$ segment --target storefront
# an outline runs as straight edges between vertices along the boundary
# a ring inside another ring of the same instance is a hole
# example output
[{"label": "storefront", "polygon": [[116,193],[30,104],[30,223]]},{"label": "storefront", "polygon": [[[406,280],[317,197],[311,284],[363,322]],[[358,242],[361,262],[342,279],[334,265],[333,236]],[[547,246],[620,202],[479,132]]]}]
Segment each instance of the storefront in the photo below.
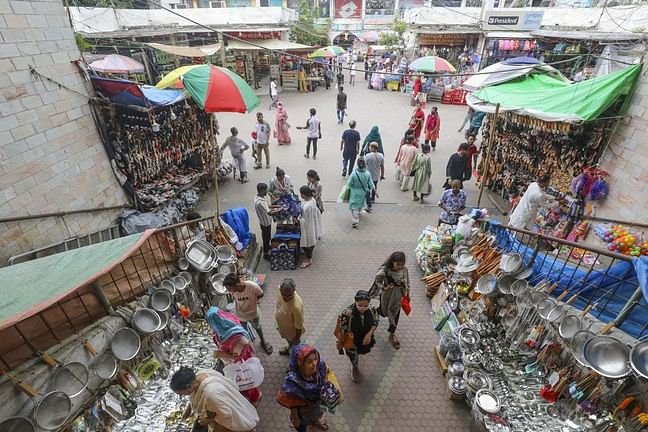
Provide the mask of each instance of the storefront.
[{"label": "storefront", "polygon": [[428,55],[437,55],[449,61],[454,65],[459,65],[461,55],[465,53],[467,55],[473,52],[477,47],[480,34],[467,32],[463,33],[431,32],[425,33],[417,33],[416,40],[417,51],[421,56]]},{"label": "storefront", "polygon": [[497,32],[486,32],[483,52],[481,57],[480,68],[481,69],[504,60],[516,57],[537,57],[538,49],[538,45],[536,39],[528,33],[522,32]]}]

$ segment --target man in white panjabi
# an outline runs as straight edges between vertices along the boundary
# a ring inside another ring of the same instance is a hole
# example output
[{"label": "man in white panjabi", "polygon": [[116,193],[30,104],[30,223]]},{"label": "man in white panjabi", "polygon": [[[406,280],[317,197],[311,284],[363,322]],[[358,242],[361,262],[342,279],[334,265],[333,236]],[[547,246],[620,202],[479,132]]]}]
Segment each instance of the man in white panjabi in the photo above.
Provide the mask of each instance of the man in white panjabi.
[{"label": "man in white panjabi", "polygon": [[213,370],[201,370],[196,372],[188,367],[181,367],[173,376],[170,383],[171,389],[177,394],[190,397],[191,402],[184,414],[186,418],[194,410],[199,424],[208,428],[209,432],[253,432],[259,421],[259,417],[254,407],[240,392],[237,384],[223,375]]},{"label": "man in white panjabi", "polygon": [[538,210],[542,207],[555,207],[558,203],[552,196],[545,192],[546,189],[549,184],[549,177],[545,175],[541,175],[537,181],[530,184],[511,215],[509,221],[509,226],[519,229],[527,229],[528,224],[536,217]]}]

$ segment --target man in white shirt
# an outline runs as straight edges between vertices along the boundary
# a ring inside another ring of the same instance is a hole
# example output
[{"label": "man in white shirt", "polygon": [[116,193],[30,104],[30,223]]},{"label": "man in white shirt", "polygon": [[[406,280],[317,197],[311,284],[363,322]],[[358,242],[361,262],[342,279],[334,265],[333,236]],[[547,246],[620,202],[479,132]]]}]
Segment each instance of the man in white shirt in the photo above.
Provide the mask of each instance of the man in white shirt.
[{"label": "man in white shirt", "polygon": [[317,148],[317,143],[321,136],[321,124],[320,120],[316,116],[316,109],[311,107],[310,112],[310,117],[307,121],[305,126],[301,127],[298,126],[297,129],[307,129],[307,141],[306,152],[304,155],[305,158],[309,158],[311,145],[312,143],[313,149],[313,160],[316,160]]},{"label": "man in white shirt", "polygon": [[262,113],[257,113],[257,122],[255,126],[257,149],[257,161],[255,167],[257,169],[262,167],[262,156],[265,152],[266,160],[266,168],[269,169],[270,167],[270,159],[269,142],[271,130],[270,125],[265,121]]},{"label": "man in white shirt", "polygon": [[277,104],[279,100],[277,87],[274,76],[270,80],[270,89],[271,103],[268,109],[272,109],[277,107]]},{"label": "man in white shirt", "polygon": [[352,86],[353,86],[355,82],[356,72],[356,64],[354,63],[352,63],[350,67],[350,77],[349,81]]}]

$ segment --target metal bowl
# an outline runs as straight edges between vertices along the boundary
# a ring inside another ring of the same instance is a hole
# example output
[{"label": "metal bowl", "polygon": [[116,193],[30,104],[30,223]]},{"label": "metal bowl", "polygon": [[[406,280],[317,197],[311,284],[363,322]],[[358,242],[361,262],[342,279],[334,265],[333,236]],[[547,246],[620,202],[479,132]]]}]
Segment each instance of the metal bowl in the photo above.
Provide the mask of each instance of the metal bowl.
[{"label": "metal bowl", "polygon": [[514,296],[518,296],[525,292],[528,288],[529,286],[527,281],[523,279],[517,279],[511,286],[511,292]]},{"label": "metal bowl", "polygon": [[494,275],[490,274],[486,274],[481,276],[477,282],[475,289],[476,292],[487,296],[490,296],[497,293],[497,279]]},{"label": "metal bowl", "polygon": [[456,394],[463,394],[465,393],[467,388],[467,384],[463,378],[459,376],[452,376],[448,381],[448,387],[450,391]]},{"label": "metal bowl", "polygon": [[639,343],[635,344],[630,353],[630,364],[634,372],[638,375],[648,380],[648,341],[644,341]]},{"label": "metal bowl", "polygon": [[54,391],[61,391],[71,398],[81,395],[87,387],[89,376],[89,371],[85,364],[78,362],[71,362],[58,369],[53,379],[51,389]]},{"label": "metal bowl", "polygon": [[473,329],[469,327],[463,327],[459,332],[459,339],[462,346],[467,347],[473,347],[478,344],[480,340],[480,334]]},{"label": "metal bowl", "polygon": [[28,418],[22,417],[10,417],[0,423],[0,432],[35,432],[35,428],[32,422]]},{"label": "metal bowl", "polygon": [[517,281],[514,276],[510,275],[505,275],[498,280],[498,288],[501,293],[506,294],[511,294],[512,292],[512,287],[513,283]]},{"label": "metal bowl", "polygon": [[630,372],[629,362],[630,354],[630,348],[619,340],[611,336],[603,335],[598,335],[588,340],[583,347],[583,354],[585,358],[594,370],[604,377],[615,379],[621,378],[627,376]]},{"label": "metal bowl", "polygon": [[165,279],[166,280],[162,280],[159,286],[159,289],[163,289],[167,291],[171,294],[171,296],[175,295],[176,290],[175,286],[171,280]]},{"label": "metal bowl", "polygon": [[506,273],[511,274],[515,273],[520,270],[523,265],[523,261],[521,255],[515,253],[513,254],[503,254],[500,259],[500,269]]},{"label": "metal bowl", "polygon": [[160,325],[161,321],[158,315],[155,310],[146,308],[142,308],[135,311],[132,318],[132,324],[135,329],[140,333],[145,334],[149,334],[156,331]]},{"label": "metal bowl", "polygon": [[149,304],[152,309],[158,312],[163,312],[169,309],[173,301],[172,297],[168,291],[164,289],[161,289],[154,292],[150,297]]},{"label": "metal bowl", "polygon": [[112,354],[108,353],[103,353],[96,358],[93,366],[93,370],[96,375],[100,378],[104,380],[108,380],[113,378],[117,372],[118,368],[118,363],[116,358]]},{"label": "metal bowl", "polygon": [[572,314],[567,314],[562,320],[559,327],[559,332],[560,336],[564,339],[569,339],[573,338],[575,334],[581,330],[582,326],[582,321],[580,317],[576,315]]},{"label": "metal bowl", "polygon": [[518,279],[520,280],[529,278],[532,274],[533,272],[533,267],[528,267],[515,274],[516,279]]},{"label": "metal bowl", "polygon": [[231,263],[236,262],[236,252],[234,248],[228,245],[220,245],[216,247],[216,257],[219,263]]},{"label": "metal bowl", "polygon": [[208,278],[208,282],[210,287],[211,292],[216,295],[223,295],[227,293],[227,290],[223,284],[226,274],[222,273],[215,273]]},{"label": "metal bowl", "polygon": [[492,382],[490,378],[482,372],[478,370],[470,370],[466,376],[466,380],[469,386],[476,392],[482,389],[492,389]]},{"label": "metal bowl", "polygon": [[156,331],[164,330],[163,329],[167,326],[169,321],[169,317],[167,313],[157,311],[157,313],[160,318],[160,324]]},{"label": "metal bowl", "polygon": [[543,319],[547,319],[549,315],[553,310],[556,306],[556,301],[552,298],[546,298],[538,303],[537,305],[537,309],[538,313]]},{"label": "metal bowl", "polygon": [[217,272],[226,275],[232,273],[236,273],[236,265],[231,263],[219,263],[218,267],[217,268]]},{"label": "metal bowl", "polygon": [[186,288],[187,284],[187,282],[184,277],[178,275],[172,278],[172,282],[177,292],[178,291],[182,291]]},{"label": "metal bowl", "polygon": [[582,330],[577,332],[571,340],[572,354],[577,361],[577,362],[586,367],[590,367],[588,360],[584,356],[583,349],[586,342],[590,339],[596,336],[594,333],[588,330]]},{"label": "metal bowl", "polygon": [[483,411],[487,413],[494,414],[500,411],[501,405],[498,397],[495,392],[486,388],[478,390],[475,396],[475,400],[479,408]]},{"label": "metal bowl", "polygon": [[181,271],[185,271],[188,270],[190,265],[188,260],[184,257],[181,257],[178,261],[178,267]]},{"label": "metal bowl", "polygon": [[129,327],[125,327],[118,330],[113,336],[111,340],[111,351],[118,360],[125,361],[133,359],[138,353],[141,347],[141,341],[139,336],[136,331]]},{"label": "metal bowl", "polygon": [[211,270],[217,262],[216,250],[207,241],[196,239],[189,243],[185,255],[186,258],[192,267],[201,272],[206,272]]},{"label": "metal bowl", "polygon": [[55,391],[46,394],[35,407],[33,413],[32,417],[36,426],[45,430],[52,430],[60,428],[67,420],[71,411],[72,405],[71,399],[64,393],[60,391]]},{"label": "metal bowl", "polygon": [[189,285],[193,282],[193,278],[192,274],[187,271],[183,271],[178,274],[178,275],[184,279],[187,285]]}]

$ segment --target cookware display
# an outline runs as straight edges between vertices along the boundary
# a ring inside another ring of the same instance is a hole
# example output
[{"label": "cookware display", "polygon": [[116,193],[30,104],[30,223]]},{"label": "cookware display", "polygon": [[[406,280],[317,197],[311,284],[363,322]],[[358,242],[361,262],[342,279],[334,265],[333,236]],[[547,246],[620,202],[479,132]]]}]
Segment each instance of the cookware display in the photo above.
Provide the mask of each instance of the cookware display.
[{"label": "cookware display", "polygon": [[161,289],[154,292],[150,297],[149,304],[152,309],[158,312],[163,312],[168,310],[171,306],[173,301],[172,296],[167,290]]},{"label": "cookware display", "polygon": [[133,315],[131,323],[134,329],[141,334],[146,335],[155,332],[160,327],[161,321],[159,316],[155,310],[147,308],[142,308],[136,310]]},{"label": "cookware display", "polygon": [[111,351],[118,360],[125,361],[131,360],[139,353],[141,346],[141,341],[140,337],[136,331],[129,327],[123,327],[115,332],[111,340]]},{"label": "cookware display", "polygon": [[86,365],[80,362],[71,362],[64,365],[57,370],[52,381],[51,389],[53,390],[62,392],[71,398],[74,398],[80,395],[86,390],[88,383],[90,373]]},{"label": "cookware display", "polygon": [[5,432],[35,432],[35,427],[31,420],[25,417],[17,417],[11,417],[1,422],[0,423],[0,431]]},{"label": "cookware display", "polygon": [[203,240],[196,239],[190,242],[185,253],[185,257],[193,268],[200,272],[209,272],[218,265],[217,253],[215,248],[209,243]]}]

